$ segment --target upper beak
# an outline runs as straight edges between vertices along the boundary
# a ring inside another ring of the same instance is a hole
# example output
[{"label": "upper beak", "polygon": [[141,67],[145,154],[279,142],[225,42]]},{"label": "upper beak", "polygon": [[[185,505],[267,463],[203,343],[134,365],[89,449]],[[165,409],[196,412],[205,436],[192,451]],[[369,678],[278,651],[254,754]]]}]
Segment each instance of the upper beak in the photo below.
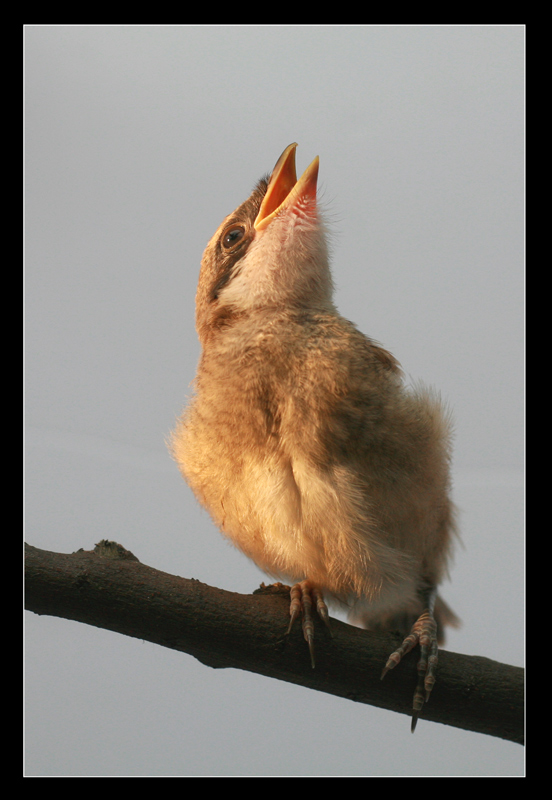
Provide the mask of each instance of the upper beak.
[{"label": "upper beak", "polygon": [[255,230],[262,230],[268,226],[278,212],[293,205],[301,197],[315,202],[319,164],[318,155],[305,171],[299,180],[297,180],[295,164],[295,151],[298,143],[293,143],[286,148],[276,163],[269,182],[267,190],[254,224]]}]

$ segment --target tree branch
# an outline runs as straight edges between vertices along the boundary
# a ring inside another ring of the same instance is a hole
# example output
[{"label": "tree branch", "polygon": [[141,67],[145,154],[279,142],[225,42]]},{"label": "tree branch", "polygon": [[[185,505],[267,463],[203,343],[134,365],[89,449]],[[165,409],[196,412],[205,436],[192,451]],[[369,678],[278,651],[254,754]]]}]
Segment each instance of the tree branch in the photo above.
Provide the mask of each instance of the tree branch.
[{"label": "tree branch", "polygon": [[[381,669],[399,639],[362,630],[332,618],[332,639],[322,623],[316,629],[316,667],[313,671],[299,624],[287,638],[285,633],[289,616],[289,590],[280,585],[263,587],[252,595],[240,595],[208,586],[196,580],[180,578],[143,565],[128,551],[113,542],[102,541],[94,550],[61,555],[26,545],[26,608],[33,612],[75,620],[191,654],[206,665],[215,668],[231,667],[247,670],[353,700],[410,715],[412,698],[417,676],[415,654],[411,654],[381,682]],[[424,708],[421,718],[522,743],[524,723],[524,670],[479,657],[440,651],[438,677],[430,702]]]}]

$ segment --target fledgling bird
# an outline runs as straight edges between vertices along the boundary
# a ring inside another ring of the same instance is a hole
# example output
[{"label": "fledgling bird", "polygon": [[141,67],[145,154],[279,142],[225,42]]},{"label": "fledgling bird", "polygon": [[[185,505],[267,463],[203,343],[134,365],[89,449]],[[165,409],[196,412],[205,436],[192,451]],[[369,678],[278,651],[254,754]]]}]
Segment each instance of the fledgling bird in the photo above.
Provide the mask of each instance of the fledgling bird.
[{"label": "fledgling bird", "polygon": [[447,569],[454,531],[454,510],[449,495],[450,423],[438,399],[430,390],[406,388],[396,359],[340,315],[334,304],[325,229],[317,207],[318,157],[297,181],[294,143],[285,149],[270,177],[260,180],[248,199],[223,221],[204,251],[196,298],[196,324],[202,350],[195,383],[195,395],[172,434],[172,452],[187,482],[223,532],[264,571],[274,578],[291,582],[290,627],[300,613],[314,666],[312,604],[328,624],[326,600],[346,605],[356,623],[382,630],[404,630],[405,641],[389,658],[381,677],[420,643],[419,679],[413,702],[412,731],[435,682],[437,647],[444,624],[456,624],[455,616],[435,592]]}]

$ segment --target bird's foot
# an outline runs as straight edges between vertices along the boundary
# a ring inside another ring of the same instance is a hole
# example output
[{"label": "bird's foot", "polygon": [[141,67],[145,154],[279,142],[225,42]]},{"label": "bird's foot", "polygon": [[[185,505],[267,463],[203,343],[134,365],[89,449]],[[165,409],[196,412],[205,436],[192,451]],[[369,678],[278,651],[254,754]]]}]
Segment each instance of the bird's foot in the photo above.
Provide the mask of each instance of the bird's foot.
[{"label": "bird's foot", "polygon": [[428,701],[435,682],[435,672],[438,660],[437,626],[434,617],[429,609],[425,609],[413,626],[410,633],[404,640],[401,646],[390,655],[385,667],[382,672],[381,679],[385,677],[388,671],[397,666],[405,654],[409,652],[419,643],[421,651],[420,658],[417,665],[418,681],[413,700],[413,709],[411,731],[414,731],[424,703]]},{"label": "bird's foot", "polygon": [[312,667],[315,668],[313,603],[316,607],[317,613],[327,627],[331,634],[328,609],[323,598],[322,592],[307,579],[292,586],[290,592],[290,621],[286,636],[290,633],[293,625],[298,616],[302,614],[302,626],[304,637],[308,644]]}]

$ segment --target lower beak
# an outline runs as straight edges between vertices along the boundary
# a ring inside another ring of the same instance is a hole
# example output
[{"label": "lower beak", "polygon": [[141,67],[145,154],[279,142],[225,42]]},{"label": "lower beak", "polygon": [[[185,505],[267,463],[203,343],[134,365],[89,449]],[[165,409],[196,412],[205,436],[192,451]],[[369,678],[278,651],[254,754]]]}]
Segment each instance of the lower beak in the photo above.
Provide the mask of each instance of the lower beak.
[{"label": "lower beak", "polygon": [[276,163],[269,182],[267,190],[254,224],[255,229],[259,231],[267,227],[277,215],[294,206],[301,199],[306,200],[311,203],[316,200],[317,181],[319,166],[319,160],[317,156],[297,181],[294,155],[298,144],[294,143],[286,148]]}]

